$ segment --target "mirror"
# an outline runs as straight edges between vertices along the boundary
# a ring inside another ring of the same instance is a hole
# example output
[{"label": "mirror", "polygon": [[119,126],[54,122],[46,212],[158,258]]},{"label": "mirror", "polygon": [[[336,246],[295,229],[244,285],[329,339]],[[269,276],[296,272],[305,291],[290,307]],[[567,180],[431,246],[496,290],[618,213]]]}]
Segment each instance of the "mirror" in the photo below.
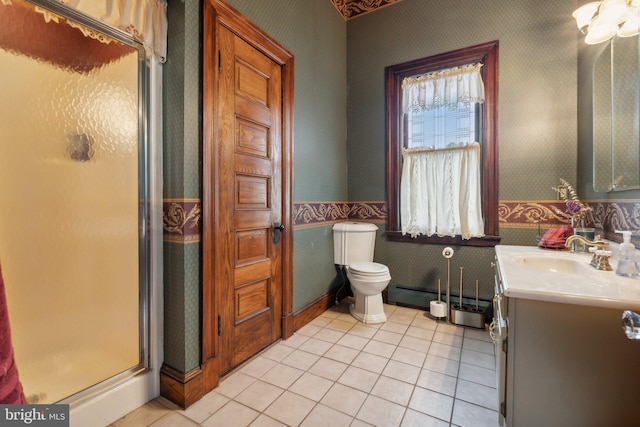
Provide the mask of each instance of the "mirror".
[{"label": "mirror", "polygon": [[593,156],[594,162],[593,181],[594,191],[616,191],[640,188],[640,134],[639,130],[640,110],[639,37],[619,38],[612,39],[595,59],[593,70]]}]

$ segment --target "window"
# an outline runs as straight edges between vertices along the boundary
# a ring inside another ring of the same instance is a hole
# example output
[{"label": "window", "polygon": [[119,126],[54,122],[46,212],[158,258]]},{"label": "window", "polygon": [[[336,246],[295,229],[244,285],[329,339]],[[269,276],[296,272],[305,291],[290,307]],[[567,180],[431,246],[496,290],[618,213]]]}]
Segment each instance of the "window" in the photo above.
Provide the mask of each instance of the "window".
[{"label": "window", "polygon": [[[498,148],[497,143],[498,41],[488,43],[388,67],[386,71],[387,131],[387,197],[388,211],[387,235],[390,240],[424,243],[453,244],[479,246],[493,246],[499,242],[498,229]],[[434,235],[430,237],[403,235],[401,229],[401,180],[403,156],[403,149],[424,146],[440,147],[451,142],[464,143],[476,140],[480,143],[480,190],[482,202],[481,208],[484,221],[484,237],[464,239],[459,234],[454,237]],[[481,63],[481,73],[485,89],[485,103],[469,103],[466,110],[442,108],[429,109],[419,114],[403,114],[402,84],[404,79],[446,69],[464,66],[473,63]]]}]

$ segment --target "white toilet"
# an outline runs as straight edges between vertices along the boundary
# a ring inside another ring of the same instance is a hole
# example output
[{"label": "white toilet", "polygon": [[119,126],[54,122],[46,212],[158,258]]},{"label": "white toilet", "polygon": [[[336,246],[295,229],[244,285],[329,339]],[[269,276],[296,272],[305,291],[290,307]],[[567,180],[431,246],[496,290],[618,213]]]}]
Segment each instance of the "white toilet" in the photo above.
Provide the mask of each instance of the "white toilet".
[{"label": "white toilet", "polygon": [[387,266],[373,262],[374,250],[377,226],[371,223],[353,222],[336,223],[333,228],[334,240],[334,263],[345,267],[355,299],[355,303],[350,305],[350,312],[355,319],[367,324],[382,323],[387,320],[382,301],[382,292],[388,284],[391,278]]}]

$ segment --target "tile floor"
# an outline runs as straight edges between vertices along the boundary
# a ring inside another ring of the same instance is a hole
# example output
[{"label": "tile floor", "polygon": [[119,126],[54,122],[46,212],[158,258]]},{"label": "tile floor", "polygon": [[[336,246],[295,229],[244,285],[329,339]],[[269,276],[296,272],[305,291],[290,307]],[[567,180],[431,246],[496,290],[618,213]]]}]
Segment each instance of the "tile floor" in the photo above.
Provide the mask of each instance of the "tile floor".
[{"label": "tile floor", "polygon": [[283,426],[419,427],[444,426],[498,426],[496,379],[493,346],[487,331],[461,327],[434,320],[427,312],[385,304],[388,322],[378,325],[363,325],[348,315],[346,299],[299,330],[290,338],[271,347],[222,380],[219,387],[184,411],[162,398],[157,398],[114,423],[109,427],[177,427],[200,426],[206,427]]}]

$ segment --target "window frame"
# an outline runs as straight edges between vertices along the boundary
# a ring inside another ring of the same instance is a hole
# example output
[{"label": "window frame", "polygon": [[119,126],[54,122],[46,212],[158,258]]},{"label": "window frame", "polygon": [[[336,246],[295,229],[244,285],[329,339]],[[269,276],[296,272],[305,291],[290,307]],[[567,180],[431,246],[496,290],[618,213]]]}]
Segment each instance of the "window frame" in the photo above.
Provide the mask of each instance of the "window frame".
[{"label": "window frame", "polygon": [[[498,216],[498,194],[499,190],[498,169],[498,40],[489,42],[391,66],[385,68],[387,175],[387,204],[388,210],[386,235],[388,240],[404,242],[491,247],[500,242]],[[402,152],[405,135],[402,135],[402,82],[404,78],[478,62],[482,62],[483,66],[481,71],[485,89],[485,102],[481,105],[480,112],[482,171],[481,169],[484,228],[485,237],[463,240],[461,236],[427,236],[421,235],[413,238],[409,235],[402,235],[400,219],[400,189],[402,166]]]}]

